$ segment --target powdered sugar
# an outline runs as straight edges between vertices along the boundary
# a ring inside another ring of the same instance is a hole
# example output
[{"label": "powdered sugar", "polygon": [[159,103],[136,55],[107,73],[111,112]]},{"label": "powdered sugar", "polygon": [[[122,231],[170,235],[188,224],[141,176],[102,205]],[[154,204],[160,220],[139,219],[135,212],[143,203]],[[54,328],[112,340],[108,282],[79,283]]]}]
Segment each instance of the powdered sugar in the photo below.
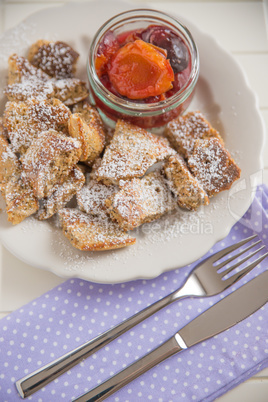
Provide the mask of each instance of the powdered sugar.
[{"label": "powdered sugar", "polygon": [[68,108],[58,100],[54,99],[49,101],[45,100],[40,101],[32,99],[25,102],[18,103],[16,102],[7,102],[4,114],[5,118],[5,124],[8,130],[8,133],[14,152],[25,152],[26,150],[31,144],[35,137],[37,137],[40,132],[50,129],[52,129],[63,132],[68,132],[68,123],[70,112]]},{"label": "powdered sugar", "polygon": [[167,128],[166,126],[165,134],[172,144],[176,150],[180,153],[187,159],[191,155],[194,146],[195,140],[202,138],[214,137],[222,141],[221,137],[217,131],[211,127],[210,123],[204,118],[203,114],[198,111],[194,111],[196,112],[191,112],[186,115],[180,117],[168,123]]},{"label": "powdered sugar", "polygon": [[124,246],[134,244],[136,239],[131,237],[121,229],[106,216],[90,216],[76,209],[63,208],[59,213],[60,219],[63,227],[64,233],[66,236],[75,247],[81,250],[93,251],[100,250],[106,250],[124,247]]},{"label": "powdered sugar", "polygon": [[78,162],[81,152],[80,142],[78,140],[71,138],[52,130],[40,132],[38,137],[34,141],[22,158],[22,168],[23,166],[22,176],[25,181],[29,182],[35,193],[36,197],[40,199],[51,195],[55,184],[61,184],[67,177],[69,173],[76,163]]},{"label": "powdered sugar", "polygon": [[30,60],[32,64],[41,69],[51,76],[58,78],[72,77],[75,70],[74,64],[75,64],[79,56],[79,54],[73,50],[70,46],[65,43],[61,42],[53,42],[39,41],[31,47],[30,52]]},{"label": "powdered sugar", "polygon": [[5,93],[9,100],[22,101],[29,99],[33,99],[40,100],[47,99],[53,97],[54,91],[54,85],[53,81],[44,82],[34,77],[30,77],[32,78],[24,79],[18,83],[12,85],[8,85],[5,90]]},{"label": "powdered sugar", "polygon": [[205,203],[206,206],[209,202],[208,196],[200,184],[196,179],[190,172],[184,160],[179,154],[175,156],[171,156],[168,161],[164,164],[163,169],[165,175],[167,179],[167,183],[172,192],[177,196],[177,201],[180,207],[185,208],[189,210],[195,210]]},{"label": "powdered sugar", "polygon": [[109,211],[112,217],[117,220],[120,226],[127,230],[132,229],[142,224],[156,219],[168,212],[176,208],[176,201],[167,186],[164,179],[159,172],[153,172],[140,179],[135,178],[130,181],[128,181],[121,187],[120,191],[110,198],[110,206]]},{"label": "powdered sugar", "polygon": [[81,170],[76,166],[75,166],[66,179],[62,184],[56,184],[53,188],[53,192],[50,197],[43,200],[42,206],[39,206],[38,215],[38,219],[47,219],[54,215],[58,211],[66,205],[83,185],[85,181],[85,177]]},{"label": "powdered sugar", "polygon": [[105,151],[101,164],[96,173],[99,180],[116,184],[122,179],[129,179],[135,177],[139,177],[143,176],[150,166],[157,162],[165,159],[170,155],[175,154],[175,151],[170,147],[168,142],[164,139],[156,136],[122,121],[118,121],[114,135]]},{"label": "powdered sugar", "polygon": [[94,180],[90,180],[88,184],[84,186],[80,191],[78,191],[76,196],[78,204],[81,210],[91,215],[98,215],[102,213],[102,212],[106,213],[107,208],[105,203],[106,199],[114,194],[119,189],[113,185],[107,186]]},{"label": "powdered sugar", "polygon": [[25,101],[32,98],[32,99],[41,100],[55,98],[59,99],[67,105],[71,105],[80,101],[84,99],[88,96],[88,92],[85,86],[85,83],[78,79],[74,78],[69,78],[57,80],[53,79],[53,78],[45,82],[35,77],[29,77],[26,79],[23,78],[21,82],[9,85],[5,88],[5,93],[9,100],[21,101]]},{"label": "powdered sugar", "polygon": [[9,100],[22,101],[29,99],[36,99],[38,100],[54,98],[58,98],[66,104],[71,105],[81,100],[85,99],[88,95],[88,91],[84,82],[83,82],[77,78],[64,78],[58,79],[54,77],[51,77],[40,69],[34,66],[25,58],[16,54],[14,54],[9,57],[9,70],[8,85],[4,91]]},{"label": "powdered sugar", "polygon": [[36,34],[36,30],[37,28],[36,23],[22,22],[11,30],[7,31],[4,36],[4,40],[1,41],[1,45],[0,60],[6,65],[9,57],[12,53],[20,51],[22,53],[26,52],[30,45],[31,45]]},{"label": "powdered sugar", "polygon": [[233,182],[240,177],[240,170],[231,158],[228,152],[220,143],[217,139],[212,139],[208,140],[197,140],[192,154],[188,160],[189,166],[194,175],[200,182],[206,192],[211,196],[219,192],[230,188]]}]

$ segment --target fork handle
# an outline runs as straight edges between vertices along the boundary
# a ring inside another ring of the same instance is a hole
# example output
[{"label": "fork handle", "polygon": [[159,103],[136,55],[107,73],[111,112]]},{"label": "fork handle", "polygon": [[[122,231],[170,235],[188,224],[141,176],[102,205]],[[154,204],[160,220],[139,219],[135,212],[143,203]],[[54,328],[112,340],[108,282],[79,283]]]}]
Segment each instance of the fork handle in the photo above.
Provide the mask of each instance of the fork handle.
[{"label": "fork handle", "polygon": [[159,363],[182,350],[176,339],[174,335],[173,337],[146,355],[106,381],[93,389],[74,400],[74,402],[85,402],[102,401],[147,371]]},{"label": "fork handle", "polygon": [[24,398],[30,396],[41,388],[61,375],[83,360],[121,335],[136,325],[179,298],[181,298],[189,295],[190,289],[186,282],[181,288],[163,298],[142,310],[116,326],[80,346],[30,374],[17,381],[16,384],[19,394]]}]

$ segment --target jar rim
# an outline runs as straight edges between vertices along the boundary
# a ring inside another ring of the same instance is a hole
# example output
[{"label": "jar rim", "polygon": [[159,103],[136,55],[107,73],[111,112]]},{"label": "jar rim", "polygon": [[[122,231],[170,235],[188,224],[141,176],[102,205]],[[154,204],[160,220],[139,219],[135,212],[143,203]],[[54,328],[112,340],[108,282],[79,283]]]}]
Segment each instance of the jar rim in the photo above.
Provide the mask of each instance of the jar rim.
[{"label": "jar rim", "polygon": [[[117,14],[104,23],[98,30],[94,36],[90,45],[89,56],[87,59],[87,72],[90,85],[101,101],[114,110],[130,115],[142,114],[144,116],[149,116],[158,115],[163,113],[163,109],[167,112],[177,107],[187,99],[193,91],[199,75],[199,51],[191,33],[185,25],[166,13],[151,9],[141,8],[127,11]],[[99,78],[95,69],[95,55],[96,47],[100,42],[105,33],[113,28],[117,28],[119,24],[132,22],[142,18],[149,20],[153,20],[149,22],[160,22],[164,25],[171,27],[177,31],[186,43],[189,49],[191,57],[191,71],[187,81],[181,89],[169,98],[158,102],[146,103],[139,103],[119,97],[108,90],[102,83]]]}]

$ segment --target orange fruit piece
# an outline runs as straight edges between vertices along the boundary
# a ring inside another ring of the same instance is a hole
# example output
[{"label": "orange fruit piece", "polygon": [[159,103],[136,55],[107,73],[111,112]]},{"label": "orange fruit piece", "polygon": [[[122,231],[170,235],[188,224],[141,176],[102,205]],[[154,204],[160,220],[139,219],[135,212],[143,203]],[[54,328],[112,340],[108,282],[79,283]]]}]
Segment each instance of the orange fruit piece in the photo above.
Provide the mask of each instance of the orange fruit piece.
[{"label": "orange fruit piece", "polygon": [[174,73],[168,59],[166,59],[165,52],[158,50],[158,48],[141,40],[128,43],[119,49],[110,60],[107,70],[110,81],[120,95],[124,96],[130,99],[144,99],[151,96],[157,96],[163,94],[172,88],[172,81],[174,81]]}]

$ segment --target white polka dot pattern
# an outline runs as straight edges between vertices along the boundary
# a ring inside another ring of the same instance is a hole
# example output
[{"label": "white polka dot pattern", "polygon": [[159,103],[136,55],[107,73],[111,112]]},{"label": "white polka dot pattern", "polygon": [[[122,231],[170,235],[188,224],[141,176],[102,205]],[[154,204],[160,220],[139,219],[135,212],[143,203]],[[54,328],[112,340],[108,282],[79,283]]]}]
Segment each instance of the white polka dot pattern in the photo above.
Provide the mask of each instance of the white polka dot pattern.
[{"label": "white polka dot pattern", "polygon": [[[131,315],[174,290],[183,282],[193,265],[166,273],[153,280],[142,280],[113,285],[100,285],[76,279],[71,279],[6,317],[0,321],[0,402],[12,402],[21,400],[14,385],[15,381],[20,378],[120,322]],[[232,328],[190,349],[173,356],[144,374],[106,400],[120,402],[132,402],[149,400],[161,402],[180,401],[211,401],[254,374],[268,365],[268,306],[266,305],[250,317]],[[92,388],[131,363],[167,339],[188,322],[224,296],[219,295],[212,298],[194,299],[185,299],[174,303],[138,325],[30,397],[29,400],[38,402],[69,401]],[[267,214],[268,196],[260,188],[252,205],[241,221],[234,226],[228,237],[213,247],[215,251],[255,232],[268,248],[267,238],[268,218]],[[264,262],[242,280],[237,287],[244,283],[266,269],[268,262]]]}]

